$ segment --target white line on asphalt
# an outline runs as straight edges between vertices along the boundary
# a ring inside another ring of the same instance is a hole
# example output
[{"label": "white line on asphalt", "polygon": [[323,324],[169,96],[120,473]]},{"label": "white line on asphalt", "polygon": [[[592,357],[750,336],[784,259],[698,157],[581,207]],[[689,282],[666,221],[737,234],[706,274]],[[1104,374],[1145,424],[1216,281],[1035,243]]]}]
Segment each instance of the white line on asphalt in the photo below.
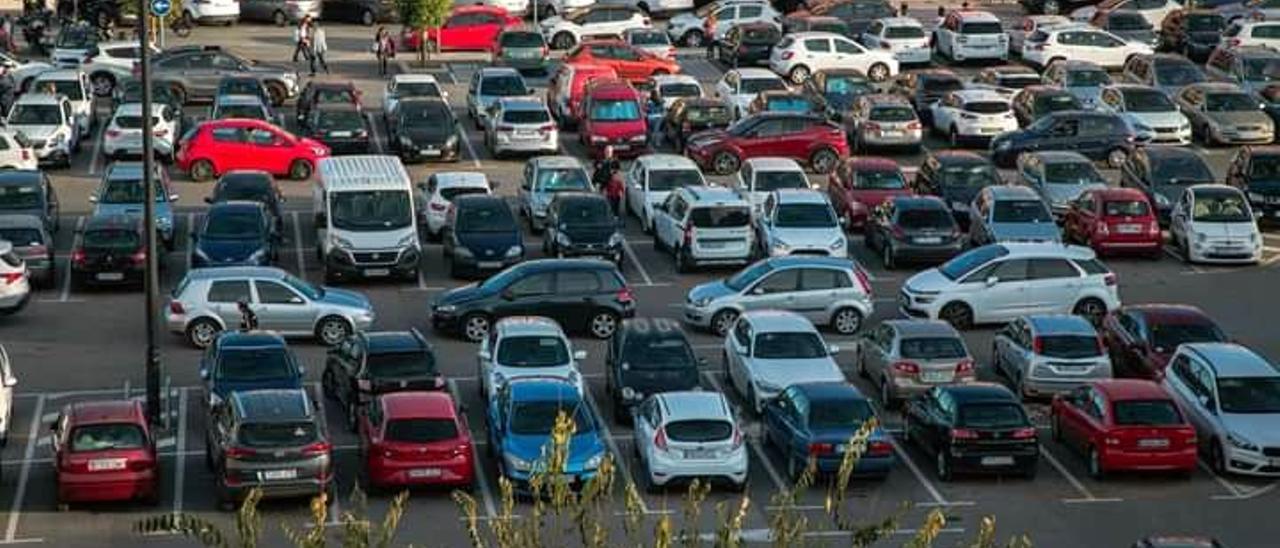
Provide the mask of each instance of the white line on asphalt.
[{"label": "white line on asphalt", "polygon": [[914,461],[894,438],[889,438],[891,445],[901,461],[905,464],[912,473],[921,483],[929,493],[934,502],[940,506],[951,506],[951,504],[922,472]]},{"label": "white line on asphalt", "polygon": [[472,159],[475,168],[481,168],[482,164],[469,138],[468,134],[461,124],[460,122],[455,122],[455,129],[458,131],[457,135],[462,141],[465,146],[468,153]]},{"label": "white line on asphalt", "polygon": [[[65,270],[63,282],[59,297],[59,302],[67,302],[70,296],[72,281],[72,270],[71,259],[68,258]],[[77,216],[75,233],[73,235],[72,247],[75,249],[76,241],[79,237],[78,235],[83,228],[85,220],[85,216]]]},{"label": "white line on asphalt", "polygon": [[[485,473],[481,465],[481,456],[478,448],[479,444],[472,442],[472,458],[475,477],[480,487],[482,499],[485,509],[487,517],[492,518],[497,515],[496,507],[494,501]],[[462,401],[454,379],[448,379],[448,386],[449,391],[456,402]]]},{"label": "white line on asphalt", "polygon": [[[31,460],[33,458],[37,440],[40,436],[43,423],[41,420],[32,420],[28,432],[27,444],[24,453],[24,462],[20,469],[16,488],[12,502],[5,537],[5,542],[11,542],[15,539],[30,474]],[[43,417],[45,398],[42,396],[37,399],[32,417],[38,418]]]},{"label": "white line on asphalt", "polygon": [[183,510],[183,506],[185,475],[185,446],[187,419],[187,407],[188,397],[186,388],[180,388],[179,393],[179,414],[177,423],[176,444],[174,453],[175,463],[174,483],[173,516],[177,517]]},{"label": "white line on asphalt", "polygon": [[[775,491],[782,492],[790,489],[789,483],[783,479],[764,451],[762,446],[754,439],[748,439],[749,446],[755,451],[757,455],[774,485]],[[721,384],[717,381],[713,372],[708,370],[703,370],[702,375],[716,392],[723,394],[725,393]]]},{"label": "white line on asphalt", "polygon": [[[1198,461],[1198,465],[1226,490],[1230,492],[1232,496],[1231,498],[1237,499],[1244,498],[1244,494],[1239,487],[1223,478],[1213,471],[1209,466],[1205,465],[1203,461]],[[1215,496],[1212,498],[1218,498],[1222,496]]]},{"label": "white line on asphalt", "polygon": [[186,226],[187,230],[184,262],[186,270],[183,272],[189,272],[192,267],[192,256],[195,251],[195,243],[194,239],[195,227],[195,213],[190,211],[187,215],[187,221]]},{"label": "white line on asphalt", "polygon": [[417,271],[417,289],[420,291],[426,291],[431,290],[427,284],[425,269],[422,266],[422,255],[420,252],[419,257],[419,267]]},{"label": "white line on asphalt", "polygon": [[[628,481],[634,481],[634,476],[630,474],[629,469],[626,463],[626,456],[619,449],[613,438],[613,435],[605,420],[600,420],[599,425],[605,434],[605,440],[613,454],[614,458],[619,470]],[[584,390],[586,400],[595,416],[598,417],[604,417],[591,394],[590,390]],[[638,499],[642,512],[647,515],[652,513],[642,497]]]},{"label": "white line on asphalt", "polygon": [[1040,446],[1040,453],[1082,496],[1082,498],[1065,498],[1061,500],[1067,503],[1116,502],[1124,500],[1117,498],[1098,498],[1065,468],[1060,461],[1051,454],[1042,443]]},{"label": "white line on asphalt", "polygon": [[623,248],[626,254],[635,266],[642,277],[644,279],[645,285],[653,285],[653,282],[649,274],[637,257],[626,239],[623,239]]},{"label": "white line on asphalt", "polygon": [[446,75],[452,85],[457,85],[458,81],[455,74],[453,69],[452,64],[446,63]]},{"label": "white line on asphalt", "polygon": [[302,234],[298,212],[292,210],[291,216],[293,227],[294,244],[298,271],[297,276],[302,279],[306,279],[305,263],[304,252],[302,244]]},{"label": "white line on asphalt", "polygon": [[[333,484],[331,491],[333,494],[330,501],[329,519],[327,525],[332,526],[340,523],[341,507],[340,499],[341,494],[337,481],[337,475],[335,470],[334,475],[332,480]],[[322,420],[327,424],[327,414],[324,400],[325,396],[321,383],[312,383],[312,388],[315,399],[317,411]]]}]

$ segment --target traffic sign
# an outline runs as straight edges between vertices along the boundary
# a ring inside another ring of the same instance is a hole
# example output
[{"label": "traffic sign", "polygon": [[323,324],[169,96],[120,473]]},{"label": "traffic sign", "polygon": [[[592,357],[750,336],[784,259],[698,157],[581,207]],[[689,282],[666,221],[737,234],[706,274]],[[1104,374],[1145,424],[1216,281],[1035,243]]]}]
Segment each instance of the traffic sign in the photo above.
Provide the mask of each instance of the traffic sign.
[{"label": "traffic sign", "polygon": [[172,4],[171,5],[171,0],[150,0],[150,8],[153,15],[160,17],[165,17],[170,13]]}]

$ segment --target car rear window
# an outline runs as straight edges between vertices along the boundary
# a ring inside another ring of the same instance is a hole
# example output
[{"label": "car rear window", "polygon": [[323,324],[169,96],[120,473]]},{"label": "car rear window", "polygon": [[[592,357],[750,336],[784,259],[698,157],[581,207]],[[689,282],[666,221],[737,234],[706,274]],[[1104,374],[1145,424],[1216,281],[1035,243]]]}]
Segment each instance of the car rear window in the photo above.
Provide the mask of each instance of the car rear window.
[{"label": "car rear window", "polygon": [[757,171],[755,176],[754,187],[752,190],[756,192],[769,192],[781,189],[805,189],[810,188],[809,182],[803,171]]},{"label": "car rear window", "polygon": [[1216,342],[1227,342],[1227,337],[1218,326],[1212,323],[1196,322],[1151,322],[1151,340],[1153,347],[1159,351],[1170,351],[1185,343]]},{"label": "car rear window", "polygon": [[431,82],[403,82],[396,85],[395,89],[395,93],[399,98],[420,97],[433,97],[437,98],[442,97],[441,89],[437,83]]},{"label": "car rear window", "polygon": [[641,46],[669,45],[670,43],[666,33],[661,31],[647,31],[645,32],[634,32],[629,35],[631,44]]},{"label": "car rear window", "polygon": [[1034,99],[1034,107],[1035,111],[1043,113],[1070,110],[1077,110],[1081,108],[1079,102],[1074,96],[1063,93],[1050,93],[1040,95]]},{"label": "car rear window", "polygon": [[487,194],[488,190],[483,188],[471,187],[451,187],[442,189],[439,191],[439,195],[446,200],[451,202],[458,196],[473,194]]},{"label": "car rear window", "polygon": [[943,94],[952,91],[964,89],[964,83],[957,78],[949,77],[934,77],[921,79],[921,88],[926,92],[932,94]]},{"label": "car rear window", "polygon": [[702,228],[731,228],[748,226],[750,222],[750,212],[748,208],[736,206],[708,206],[694,208],[690,213],[690,219],[695,227]]},{"label": "car rear window", "polygon": [[688,97],[700,97],[702,93],[700,86],[693,83],[672,83],[668,84],[664,84],[660,86],[660,95],[665,98]]},{"label": "car rear window", "polygon": [[1024,223],[1052,222],[1052,217],[1042,201],[1037,200],[999,200],[994,203],[992,217],[994,222]]},{"label": "car rear window", "polygon": [[[136,116],[123,115],[115,117],[115,122],[117,126],[123,129],[141,129],[143,120],[141,116]],[[160,118],[156,117],[152,117],[152,123],[153,127],[157,126],[161,124]]]},{"label": "car rear window", "polygon": [[532,32],[507,32],[501,34],[499,38],[500,45],[504,47],[529,48],[538,48],[545,45],[544,40],[540,33]]},{"label": "car rear window", "polygon": [[923,28],[912,26],[896,26],[886,28],[884,32],[884,37],[891,39],[903,39],[924,38],[925,34]]},{"label": "car rear window", "polygon": [[653,170],[649,171],[648,188],[650,192],[669,191],[682,187],[699,185],[704,183],[699,171],[692,169],[672,169],[668,170]]},{"label": "car rear window", "polygon": [[854,179],[855,188],[873,190],[894,190],[906,188],[906,183],[901,172],[896,169],[888,170],[879,170],[874,170],[858,171]]},{"label": "car rear window", "polygon": [[567,346],[561,338],[552,336],[515,336],[503,338],[499,344],[497,355],[497,362],[503,366],[514,367],[542,367],[566,365],[569,361],[569,354]]},{"label": "car rear window", "polygon": [[492,232],[510,232],[516,228],[516,222],[509,209],[503,204],[474,204],[461,208],[457,215],[456,222],[456,232],[461,233]]},{"label": "car rear window", "polygon": [[522,78],[514,75],[505,75],[501,76],[490,76],[481,79],[480,88],[479,90],[481,95],[490,96],[513,96],[528,95],[529,92]]},{"label": "car rear window", "polygon": [[420,351],[414,352],[377,353],[367,355],[366,367],[372,377],[383,378],[413,377],[434,374],[436,370],[435,357],[431,352]]},{"label": "car rear window", "polygon": [[640,119],[640,108],[637,101],[629,99],[623,100],[603,100],[593,101],[591,105],[590,117],[591,121],[611,122],[616,121],[632,121]]},{"label": "car rear window", "polygon": [[743,94],[757,94],[764,91],[777,90],[787,90],[786,84],[780,78],[772,77],[764,78],[747,78],[742,80],[740,86],[740,92]]},{"label": "car rear window", "polygon": [[318,427],[312,422],[300,422],[278,422],[248,423],[241,425],[238,432],[239,442],[245,446],[255,448],[286,447],[307,444],[317,441],[319,437]]},{"label": "car rear window", "polygon": [[687,110],[686,120],[693,123],[727,123],[731,121],[730,111],[724,106],[693,106]]},{"label": "car rear window", "polygon": [[1098,337],[1093,335],[1047,335],[1036,338],[1036,343],[1039,354],[1052,358],[1071,359],[1077,359],[1095,357],[1102,355],[1102,348]]},{"label": "car rear window", "polygon": [[19,267],[22,263],[22,259],[13,253],[11,252],[0,254],[0,261],[2,261],[9,266],[13,268]]},{"label": "car rear window", "polygon": [[764,332],[755,337],[753,356],[762,359],[814,359],[829,355],[828,351],[820,337],[815,332]]},{"label": "car rear window", "polygon": [[1052,184],[1059,185],[1067,184],[1078,185],[1106,184],[1106,181],[1093,165],[1087,161],[1080,161],[1054,162],[1044,164],[1045,181]]},{"label": "car rear window", "polygon": [[1093,87],[1106,85],[1111,83],[1111,78],[1105,71],[1101,70],[1077,70],[1069,71],[1066,75],[1066,82],[1068,86],[1087,87]]},{"label": "car rear window", "polygon": [[456,439],[459,433],[456,423],[449,419],[436,419],[414,418],[412,419],[397,419],[389,420],[385,429],[385,438],[391,441],[411,443],[429,443]]},{"label": "car rear window", "polygon": [[780,32],[776,29],[768,27],[762,27],[742,30],[742,42],[755,44],[762,43],[778,44],[779,49],[784,49],[789,46],[791,39],[787,38],[783,39]]},{"label": "car rear window", "polygon": [[733,436],[734,428],[730,422],[721,420],[684,420],[667,423],[664,428],[668,440],[679,442],[698,443],[712,442],[726,440]]},{"label": "car rear window", "polygon": [[1114,423],[1121,426],[1168,426],[1179,425],[1183,423],[1181,415],[1173,402],[1169,400],[1124,400],[1113,403]]},{"label": "car rear window", "polygon": [[29,184],[7,185],[0,185],[0,210],[9,209],[28,209],[39,208],[41,204],[41,190],[38,184],[33,183]]},{"label": "car rear window", "polygon": [[685,369],[691,367],[694,362],[694,358],[689,344],[683,337],[671,336],[663,337],[631,335],[627,337],[623,353],[629,359],[627,363],[630,368],[640,370],[658,370]]},{"label": "car rear window", "polygon": [[560,220],[578,226],[610,224],[614,222],[613,214],[607,201],[600,199],[575,199],[559,205],[558,216]]},{"label": "car rear window", "polygon": [[864,399],[838,399],[826,400],[818,399],[810,401],[808,420],[809,426],[814,429],[833,428],[857,428],[874,415],[868,401]]},{"label": "car rear window", "polygon": [[72,452],[88,452],[118,449],[139,449],[144,447],[146,440],[144,432],[138,425],[130,423],[102,423],[79,426],[73,429],[70,435],[70,448]]},{"label": "car rear window", "polygon": [[508,123],[517,124],[540,124],[547,123],[551,121],[549,113],[545,110],[525,110],[508,110],[503,112],[503,121]]},{"label": "car rear window", "polygon": [[767,101],[766,109],[770,111],[785,112],[794,112],[803,113],[808,112],[813,109],[814,105],[808,99],[801,97],[774,97]]},{"label": "car rear window", "polygon": [[93,248],[116,248],[133,249],[139,246],[141,241],[140,237],[135,231],[115,229],[97,229],[85,231],[82,236],[82,246]]},{"label": "car rear window", "polygon": [[961,24],[959,30],[960,34],[969,35],[1003,35],[1004,31],[999,22],[986,21],[988,22],[966,22]]},{"label": "car rear window", "polygon": [[884,122],[908,122],[916,120],[916,116],[915,112],[911,107],[903,105],[903,106],[878,107],[872,109],[868,119],[873,121]]},{"label": "car rear window", "polygon": [[898,213],[897,224],[908,229],[922,229],[926,228],[949,229],[954,226],[954,216],[949,212],[942,209],[921,209],[902,210]]},{"label": "car rear window", "polygon": [[293,360],[285,348],[274,347],[270,348],[245,348],[223,349],[218,356],[214,377],[219,380],[244,381],[254,381],[287,378],[295,375]]},{"label": "car rear window", "polygon": [[995,114],[1007,112],[1010,110],[1009,104],[1001,101],[976,101],[964,103],[963,111],[984,114]]},{"label": "car rear window", "polygon": [[1021,406],[1011,403],[970,403],[959,406],[958,426],[974,428],[1014,428],[1027,426],[1028,421]]},{"label": "car rear window", "polygon": [[1150,209],[1145,200],[1112,200],[1104,203],[1104,215],[1108,217],[1123,217],[1127,216],[1134,217],[1146,216],[1150,214]]},{"label": "car rear window", "polygon": [[1080,269],[1084,271],[1086,275],[1092,275],[1107,274],[1111,273],[1110,269],[1096,259],[1079,259],[1073,261]]},{"label": "car rear window", "polygon": [[937,359],[959,359],[968,356],[963,342],[954,337],[913,337],[904,339],[899,344],[899,352],[903,358],[928,360]]},{"label": "car rear window", "polygon": [[43,244],[43,238],[40,230],[29,228],[0,228],[0,239],[6,240],[18,247]]}]

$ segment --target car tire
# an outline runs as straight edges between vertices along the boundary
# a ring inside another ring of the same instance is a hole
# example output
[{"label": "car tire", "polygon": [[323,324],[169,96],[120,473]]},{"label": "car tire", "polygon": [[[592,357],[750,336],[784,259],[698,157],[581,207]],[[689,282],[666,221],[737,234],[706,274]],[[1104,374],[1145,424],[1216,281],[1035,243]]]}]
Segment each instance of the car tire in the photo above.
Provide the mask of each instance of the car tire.
[{"label": "car tire", "polygon": [[696,48],[704,47],[705,37],[701,30],[690,30],[683,35],[680,41],[685,47]]},{"label": "car tire", "polygon": [[1089,297],[1078,302],[1073,308],[1073,314],[1086,318],[1095,326],[1099,326],[1107,311],[1106,305],[1100,299]]},{"label": "car tire", "polygon": [[1213,472],[1219,475],[1227,474],[1227,469],[1225,456],[1220,442],[1215,439],[1210,446],[1209,465]]},{"label": "car tire", "polygon": [[810,68],[802,64],[798,64],[791,69],[788,74],[788,80],[794,85],[802,85],[807,81],[811,74]]},{"label": "car tire", "polygon": [[883,82],[889,79],[890,75],[890,69],[885,63],[876,63],[869,68],[867,75],[870,81],[877,83]]},{"label": "car tire", "polygon": [[973,326],[974,317],[972,309],[966,304],[961,302],[952,302],[943,307],[939,313],[940,318],[949,323],[958,330],[967,330]]},{"label": "car tire", "polygon": [[484,340],[492,326],[490,318],[486,315],[481,313],[472,313],[463,317],[462,324],[462,334],[465,339],[469,341],[478,343]]},{"label": "car tire", "polygon": [[209,318],[198,318],[190,323],[186,330],[186,335],[189,343],[194,347],[200,349],[206,348],[214,342],[222,328],[217,322]]},{"label": "car tire", "polygon": [[1103,480],[1106,474],[1106,470],[1104,469],[1100,460],[1100,455],[1096,447],[1090,447],[1088,451],[1087,464],[1089,475],[1096,480]]},{"label": "car tire", "polygon": [[861,351],[861,345],[857,346],[855,363],[858,376],[864,379],[870,379],[870,375],[865,363],[865,356]]},{"label": "car tire", "polygon": [[321,319],[317,324],[315,331],[315,336],[319,341],[327,346],[334,346],[340,343],[352,334],[353,328],[349,321],[339,316],[328,316]]},{"label": "car tire", "polygon": [[210,471],[215,470],[215,465],[212,454],[210,446],[207,442],[204,451],[204,460],[206,468]]},{"label": "car tire", "polygon": [[602,340],[610,338],[617,330],[619,322],[619,316],[615,312],[608,310],[601,310],[593,314],[589,322],[589,329],[592,336]]},{"label": "car tire", "polygon": [[949,482],[954,478],[954,473],[953,466],[950,459],[946,453],[945,449],[939,448],[936,453],[935,458],[935,470],[940,481]]},{"label": "car tire", "polygon": [[957,127],[953,125],[950,129],[948,133],[950,143],[952,148],[960,148],[961,146],[960,138]]},{"label": "car tire", "polygon": [[314,167],[310,161],[303,159],[297,159],[290,164],[289,175],[292,180],[301,181],[309,179],[313,173]]},{"label": "car tire", "polygon": [[839,162],[839,156],[835,151],[826,147],[824,147],[811,154],[809,162],[812,170],[816,173],[825,175],[831,173],[836,167]]},{"label": "car tire", "polygon": [[763,407],[762,402],[759,401],[753,384],[748,381],[747,388],[747,393],[745,397],[747,403],[753,413],[758,417],[762,415],[763,411]]},{"label": "car tire", "polygon": [[336,389],[334,375],[331,369],[327,367],[322,374],[321,389],[322,387],[322,394],[325,398],[332,399],[336,399]]},{"label": "car tire", "polygon": [[288,94],[283,85],[277,82],[267,82],[265,85],[268,95],[270,101],[274,107],[279,107],[283,105],[287,98]]},{"label": "car tire", "polygon": [[571,33],[562,31],[554,35],[552,41],[552,48],[560,50],[567,50],[572,48],[576,44],[576,40]]},{"label": "car tire", "polygon": [[278,10],[273,13],[272,18],[272,22],[278,27],[284,27],[288,21],[287,17],[283,11]]},{"label": "car tire", "polygon": [[712,163],[713,172],[718,175],[728,175],[738,171],[741,161],[735,153],[728,151],[720,151],[713,156]]},{"label": "car tire", "polygon": [[361,13],[359,22],[363,25],[367,27],[373,26],[377,19],[375,15],[371,10],[365,9]]},{"label": "car tire", "polygon": [[208,181],[217,176],[215,167],[211,161],[206,159],[201,159],[191,163],[190,174],[191,178],[198,182]]},{"label": "car tire", "polygon": [[831,326],[834,331],[842,335],[851,335],[857,332],[861,327],[864,321],[862,313],[854,307],[844,307],[839,309],[832,315]]},{"label": "car tire", "polygon": [[713,316],[710,323],[711,332],[720,337],[726,336],[738,318],[739,314],[736,310],[728,309],[717,311]]}]

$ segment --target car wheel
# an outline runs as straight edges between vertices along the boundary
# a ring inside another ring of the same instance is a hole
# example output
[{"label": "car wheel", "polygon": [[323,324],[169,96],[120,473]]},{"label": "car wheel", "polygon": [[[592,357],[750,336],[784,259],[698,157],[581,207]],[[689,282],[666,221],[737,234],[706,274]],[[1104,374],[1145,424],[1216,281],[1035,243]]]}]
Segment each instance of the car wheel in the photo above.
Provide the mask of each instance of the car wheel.
[{"label": "car wheel", "polygon": [[278,27],[284,27],[287,23],[287,17],[283,11],[277,11],[273,13],[272,19],[274,24]]},{"label": "car wheel", "polygon": [[1227,473],[1227,466],[1223,450],[1221,444],[1215,438],[1210,447],[1209,464],[1213,471],[1220,475]]},{"label": "car wheel", "polygon": [[805,83],[810,76],[810,69],[804,65],[797,65],[790,70],[788,78],[794,85],[801,85]]},{"label": "car wheel", "polygon": [[835,331],[843,335],[850,335],[856,333],[860,328],[863,322],[863,318],[860,311],[852,307],[845,307],[837,310],[833,316],[831,324]]},{"label": "car wheel", "polygon": [[95,96],[102,97],[111,96],[116,84],[114,76],[109,73],[104,72],[100,72],[90,76],[91,87]]},{"label": "car wheel", "polygon": [[886,81],[890,75],[890,71],[888,66],[882,63],[876,63],[869,68],[867,76],[870,80],[877,83]]},{"label": "car wheel", "polygon": [[705,39],[703,32],[699,30],[691,30],[682,37],[683,46],[694,48],[703,47]]},{"label": "car wheel", "polygon": [[192,163],[190,170],[190,175],[193,180],[200,182],[211,180],[216,176],[216,171],[211,161],[205,159],[201,159]]},{"label": "car wheel", "polygon": [[1106,306],[1101,300],[1092,297],[1080,300],[1073,309],[1073,314],[1086,318],[1095,326],[1099,325],[1107,312]]},{"label": "car wheel", "polygon": [[555,49],[566,50],[571,48],[575,45],[576,41],[573,35],[567,32],[560,32],[553,36],[552,44]]},{"label": "car wheel", "polygon": [[967,304],[957,302],[947,304],[941,311],[940,314],[941,319],[945,320],[958,330],[964,330],[972,327],[974,318],[972,309]]},{"label": "car wheel", "polygon": [[372,26],[376,21],[376,17],[374,13],[370,10],[366,9],[361,12],[360,23],[365,26]]},{"label": "car wheel", "polygon": [[221,328],[216,322],[208,318],[201,318],[192,322],[187,329],[187,338],[191,345],[197,348],[204,349],[211,345],[216,339]]},{"label": "car wheel", "polygon": [[619,320],[618,315],[611,311],[607,310],[602,310],[593,315],[590,321],[590,330],[592,335],[599,339],[607,339],[615,333],[618,325]]},{"label": "car wheel", "polygon": [[895,251],[893,248],[892,244],[886,242],[881,249],[882,261],[883,265],[886,270],[894,270],[896,267],[896,262]]},{"label": "car wheel", "polygon": [[1114,169],[1121,169],[1127,158],[1127,152],[1122,148],[1115,148],[1110,151],[1107,156],[1107,161],[1109,166]]},{"label": "car wheel", "polygon": [[839,161],[839,157],[836,152],[829,148],[825,147],[811,154],[810,161],[811,168],[815,173],[822,174],[827,174],[832,172]]},{"label": "car wheel", "polygon": [[472,342],[481,342],[488,334],[490,327],[490,320],[486,315],[478,313],[472,313],[463,318],[463,334],[466,339]]},{"label": "car wheel", "polygon": [[289,175],[291,179],[299,181],[309,179],[313,171],[313,167],[310,161],[302,159],[296,159],[290,166],[289,171]]},{"label": "car wheel", "polygon": [[953,479],[953,475],[952,464],[944,449],[939,448],[935,457],[935,466],[937,475],[940,481],[948,482]]},{"label": "car wheel", "polygon": [[1104,478],[1105,472],[1100,461],[1100,455],[1098,451],[1095,447],[1090,447],[1088,454],[1088,471],[1090,476],[1095,479],[1100,480]]},{"label": "car wheel", "polygon": [[753,412],[758,416],[762,415],[763,408],[762,403],[758,399],[754,385],[748,382],[746,398],[748,404]]},{"label": "car wheel", "polygon": [[733,152],[727,151],[720,151],[713,157],[712,166],[715,173],[719,175],[728,175],[737,171],[740,166],[740,160]]},{"label": "car wheel", "polygon": [[1042,14],[1047,15],[1058,15],[1061,9],[1058,0],[1044,0],[1042,4]]},{"label": "car wheel", "polygon": [[739,315],[737,311],[731,309],[719,310],[712,318],[711,325],[712,332],[719,336],[726,336],[736,321]]},{"label": "car wheel", "polygon": [[340,343],[346,339],[351,335],[353,329],[350,323],[344,318],[337,316],[329,316],[322,319],[317,325],[315,332],[317,339],[327,346],[334,346]]}]

